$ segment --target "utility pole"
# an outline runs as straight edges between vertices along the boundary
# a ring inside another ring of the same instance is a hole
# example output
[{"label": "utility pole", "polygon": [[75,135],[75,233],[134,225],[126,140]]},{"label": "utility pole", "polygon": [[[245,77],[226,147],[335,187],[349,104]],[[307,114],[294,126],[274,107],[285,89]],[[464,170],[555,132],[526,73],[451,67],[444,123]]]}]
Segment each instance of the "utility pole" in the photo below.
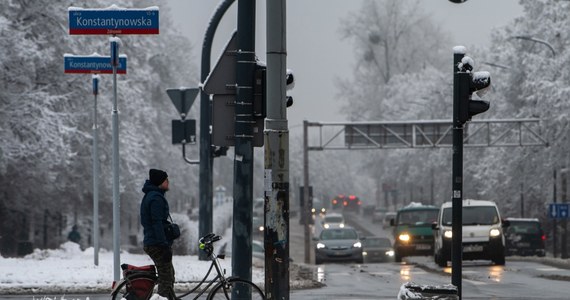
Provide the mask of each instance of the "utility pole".
[{"label": "utility pole", "polygon": [[[234,187],[232,247],[232,275],[250,281],[252,277],[252,235],[253,193],[253,126],[254,122],[253,113],[253,78],[256,65],[255,54],[255,0],[238,0],[238,16],[236,80],[235,125]],[[237,300],[237,293],[246,294],[246,291],[231,291]]]},{"label": "utility pole", "polygon": [[289,281],[289,254],[290,250],[289,235],[289,135],[286,108],[286,4],[285,0],[267,1],[266,13],[267,18],[267,61],[266,84],[267,108],[265,138],[265,219],[264,245],[265,249],[265,281],[266,299],[288,300],[290,288]]}]

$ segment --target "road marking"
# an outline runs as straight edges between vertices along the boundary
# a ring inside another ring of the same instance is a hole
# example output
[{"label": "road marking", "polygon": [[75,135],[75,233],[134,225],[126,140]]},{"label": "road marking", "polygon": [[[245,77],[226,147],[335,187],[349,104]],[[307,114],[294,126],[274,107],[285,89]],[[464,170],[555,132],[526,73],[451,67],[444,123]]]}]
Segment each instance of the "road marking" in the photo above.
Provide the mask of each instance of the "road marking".
[{"label": "road marking", "polygon": [[466,279],[463,279],[464,282],[468,282],[474,285],[487,285],[487,283],[485,282],[478,281]]}]

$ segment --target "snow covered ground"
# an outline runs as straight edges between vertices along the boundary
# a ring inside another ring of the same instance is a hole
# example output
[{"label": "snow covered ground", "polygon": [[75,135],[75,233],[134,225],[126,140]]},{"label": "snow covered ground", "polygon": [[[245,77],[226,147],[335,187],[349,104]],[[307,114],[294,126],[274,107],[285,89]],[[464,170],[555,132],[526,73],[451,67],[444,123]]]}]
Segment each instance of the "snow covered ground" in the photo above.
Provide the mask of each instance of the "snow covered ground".
[{"label": "snow covered ground", "polygon": [[[113,252],[101,250],[99,256],[99,266],[94,265],[93,247],[82,251],[76,243],[68,242],[61,245],[60,249],[54,250],[42,250],[36,249],[35,252],[23,258],[6,258],[0,257],[0,294],[76,293],[103,293],[110,292],[113,281]],[[178,256],[174,255],[173,260],[175,268],[177,284],[174,288],[182,288],[185,283],[200,280],[207,271],[210,265],[210,261],[200,261],[197,256]],[[133,254],[122,252],[120,256],[121,263],[126,263],[136,265],[146,265],[153,263],[146,254]],[[259,262],[254,261],[254,266],[252,270],[252,281],[260,286],[264,286],[264,270]],[[299,279],[292,271],[291,277],[291,288],[307,287],[315,284],[310,280]],[[231,259],[220,260],[227,274],[231,274]],[[293,271],[297,267],[291,267]]]}]

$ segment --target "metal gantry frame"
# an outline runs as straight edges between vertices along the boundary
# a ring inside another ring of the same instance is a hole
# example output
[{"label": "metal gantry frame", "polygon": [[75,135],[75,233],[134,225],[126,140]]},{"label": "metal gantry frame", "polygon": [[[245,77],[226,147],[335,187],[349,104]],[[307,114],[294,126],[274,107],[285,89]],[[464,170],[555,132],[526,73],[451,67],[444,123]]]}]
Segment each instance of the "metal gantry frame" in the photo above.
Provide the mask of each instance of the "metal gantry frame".
[{"label": "metal gantry frame", "polygon": [[[411,121],[359,122],[305,122],[308,129],[308,150],[312,151],[333,150],[359,150],[405,148],[447,148],[452,147],[451,139],[452,125],[452,120],[417,120]],[[468,122],[464,139],[465,147],[506,147],[529,146],[548,146],[548,142],[541,136],[540,119],[534,118],[526,119],[495,119],[475,120]]]}]

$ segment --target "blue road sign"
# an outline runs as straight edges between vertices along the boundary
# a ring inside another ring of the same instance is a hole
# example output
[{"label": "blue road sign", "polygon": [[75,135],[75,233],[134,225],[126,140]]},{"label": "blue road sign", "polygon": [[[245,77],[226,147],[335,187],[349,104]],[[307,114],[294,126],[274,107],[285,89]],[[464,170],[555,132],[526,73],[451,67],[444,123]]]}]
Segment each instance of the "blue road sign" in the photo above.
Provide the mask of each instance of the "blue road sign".
[{"label": "blue road sign", "polygon": [[[111,56],[102,56],[95,54],[88,56],[82,56],[66,54],[64,56],[64,72],[74,74],[113,74],[113,68],[111,64]],[[119,64],[117,67],[117,74],[126,74],[127,70],[127,55],[119,55]]]},{"label": "blue road sign", "polygon": [[565,219],[569,218],[569,212],[570,212],[569,208],[569,203],[552,203],[550,204],[549,205],[549,217],[552,218],[561,219]]},{"label": "blue road sign", "polygon": [[113,4],[111,7],[102,9],[88,9],[73,7],[68,7],[69,19],[69,34],[74,35],[79,35],[102,34],[108,35],[127,34],[159,34],[159,11],[158,7],[150,7],[143,9],[133,9],[121,8]]}]

